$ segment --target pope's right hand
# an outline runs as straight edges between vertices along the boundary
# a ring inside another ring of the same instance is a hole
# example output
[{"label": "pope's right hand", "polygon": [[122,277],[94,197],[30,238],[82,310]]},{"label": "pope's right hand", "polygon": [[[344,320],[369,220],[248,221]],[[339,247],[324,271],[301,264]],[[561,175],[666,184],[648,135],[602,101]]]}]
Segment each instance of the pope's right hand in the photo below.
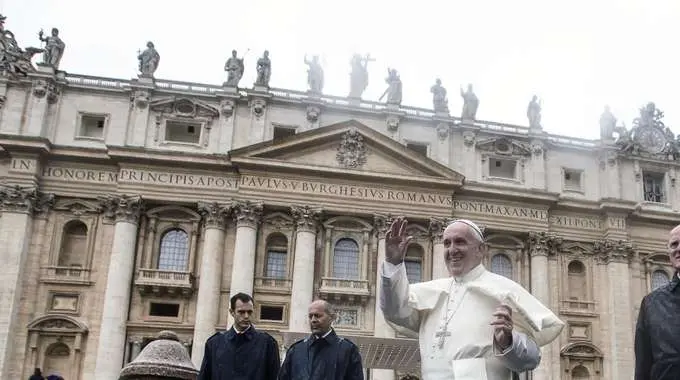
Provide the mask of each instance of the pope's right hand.
[{"label": "pope's right hand", "polygon": [[406,236],[407,219],[400,217],[395,220],[392,223],[386,234],[385,241],[385,260],[390,263],[396,265],[402,263],[404,259],[408,246],[412,239],[412,236]]}]

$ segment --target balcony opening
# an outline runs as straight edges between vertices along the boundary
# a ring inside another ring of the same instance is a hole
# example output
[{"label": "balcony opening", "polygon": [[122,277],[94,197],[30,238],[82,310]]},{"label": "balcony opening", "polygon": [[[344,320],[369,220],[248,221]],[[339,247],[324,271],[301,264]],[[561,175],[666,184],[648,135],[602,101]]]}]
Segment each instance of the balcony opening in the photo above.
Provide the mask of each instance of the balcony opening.
[{"label": "balcony opening", "polygon": [[649,172],[643,172],[643,182],[644,200],[648,202],[665,203],[664,180],[665,175],[663,173]]},{"label": "balcony opening", "polygon": [[564,190],[580,191],[582,188],[582,180],[581,182],[582,175],[581,171],[574,170],[570,169],[564,169]]},{"label": "balcony opening", "polygon": [[272,321],[276,321],[278,322],[283,321],[283,306],[270,306],[260,305],[260,320]]},{"label": "balcony opening", "polygon": [[103,139],[104,135],[104,129],[106,122],[106,116],[102,115],[81,115],[80,124],[80,129],[78,132],[78,137],[83,137],[95,139]]},{"label": "balcony opening", "polygon": [[273,140],[277,140],[286,138],[292,136],[296,135],[296,130],[295,128],[287,127],[274,127],[273,134]]},{"label": "balcony opening", "polygon": [[150,302],[150,308],[149,315],[157,317],[168,317],[175,318],[179,316],[179,311],[180,305],[178,304],[166,303],[162,303]]},{"label": "balcony opening", "polygon": [[167,121],[165,131],[165,141],[170,142],[175,142],[193,144],[199,144],[201,132],[201,125],[199,124],[182,122]]},{"label": "balcony opening", "polygon": [[428,150],[428,146],[427,144],[413,143],[407,143],[406,146],[409,149],[417,153],[422,155],[427,156]]},{"label": "balcony opening", "polygon": [[490,158],[489,161],[489,176],[498,178],[515,179],[516,177],[516,171],[517,161],[508,159]]}]

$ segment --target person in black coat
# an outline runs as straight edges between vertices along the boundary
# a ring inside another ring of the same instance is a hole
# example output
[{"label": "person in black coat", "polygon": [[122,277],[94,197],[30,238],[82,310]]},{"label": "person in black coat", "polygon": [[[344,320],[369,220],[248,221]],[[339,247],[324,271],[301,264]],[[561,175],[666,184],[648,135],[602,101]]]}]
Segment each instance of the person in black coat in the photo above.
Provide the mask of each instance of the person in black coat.
[{"label": "person in black coat", "polygon": [[253,299],[249,294],[239,293],[230,298],[230,313],[234,320],[233,326],[225,332],[219,332],[210,337],[206,342],[204,355],[199,374],[197,380],[276,380],[280,366],[280,360],[278,344],[274,338],[267,333],[256,330],[251,321],[253,310]]},{"label": "person in black coat", "polygon": [[364,380],[364,375],[362,361],[358,347],[352,342],[337,335],[331,326],[336,316],[334,309],[328,302],[321,300],[313,302],[309,307],[309,318],[312,334],[308,337],[294,343],[287,351],[286,356],[279,373],[278,380]]},{"label": "person in black coat", "polygon": [[34,371],[33,376],[32,374],[29,378],[29,380],[44,380],[44,378],[42,375],[40,368],[35,368]]}]

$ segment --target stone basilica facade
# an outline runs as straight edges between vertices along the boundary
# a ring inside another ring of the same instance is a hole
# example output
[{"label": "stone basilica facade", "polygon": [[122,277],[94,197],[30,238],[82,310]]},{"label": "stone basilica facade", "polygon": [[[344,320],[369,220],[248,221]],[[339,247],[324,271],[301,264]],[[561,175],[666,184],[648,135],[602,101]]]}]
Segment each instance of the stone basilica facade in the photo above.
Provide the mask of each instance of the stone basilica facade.
[{"label": "stone basilica facade", "polygon": [[406,215],[414,238],[405,262],[410,279],[415,282],[445,276],[441,234],[447,219],[465,217],[483,224],[490,247],[487,268],[521,283],[561,316],[567,325],[558,340],[543,349],[542,367],[524,376],[536,379],[632,379],[634,326],[640,299],[672,275],[666,251],[667,232],[680,220],[676,146],[653,104],[643,109],[633,131],[618,130],[619,140],[612,140],[615,124],[603,122],[603,139],[594,141],[548,134],[540,124],[540,110],[529,111],[529,127],[454,117],[435,105],[436,112],[401,105],[271,88],[264,82],[251,89],[153,79],[153,72],[128,80],[69,74],[47,64],[34,67],[6,65],[0,82],[0,240],[4,269],[0,275],[0,379],[28,378],[34,367],[60,372],[66,379],[115,379],[123,364],[133,359],[160,330],[175,330],[198,366],[206,338],[228,326],[228,296],[240,291],[254,294],[256,325],[278,338],[283,349],[294,335],[307,332],[306,307],[316,297],[326,298],[338,307],[337,331],[360,344],[370,378],[395,379],[409,372],[418,375],[415,342],[395,334],[376,309],[377,267],[384,253],[384,230],[393,216]]}]

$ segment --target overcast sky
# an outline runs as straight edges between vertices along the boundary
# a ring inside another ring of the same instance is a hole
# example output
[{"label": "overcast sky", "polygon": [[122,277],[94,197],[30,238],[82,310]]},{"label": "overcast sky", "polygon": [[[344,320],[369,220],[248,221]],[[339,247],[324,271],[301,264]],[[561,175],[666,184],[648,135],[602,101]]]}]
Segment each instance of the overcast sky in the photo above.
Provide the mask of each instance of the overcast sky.
[{"label": "overcast sky", "polygon": [[480,99],[479,119],[526,125],[526,106],[534,93],[543,101],[543,125],[547,132],[589,138],[599,138],[598,120],[604,105],[609,104],[616,116],[630,128],[640,106],[652,100],[666,113],[665,123],[680,134],[680,100],[677,92],[680,87],[680,0],[448,0],[345,0],[339,1],[317,0],[133,0],[0,0],[0,12],[8,17],[5,27],[14,33],[21,46],[39,46],[37,31],[58,27],[67,46],[60,67],[66,72],[128,79],[137,76],[137,50],[143,49],[147,40],[153,41],[161,56],[156,78],[218,84],[227,79],[222,66],[234,47],[242,55],[247,49],[246,70],[241,87],[251,87],[255,77],[255,60],[269,48],[273,66],[270,86],[306,91],[305,53],[322,55],[326,79],[325,93],[344,96],[349,92],[349,61],[353,52],[368,53],[377,60],[369,64],[370,84],[363,98],[377,100],[384,90],[387,67],[398,69],[404,85],[403,104],[431,108],[430,87],[439,76],[449,92],[451,113],[459,115],[462,104],[458,88],[472,82]]}]

